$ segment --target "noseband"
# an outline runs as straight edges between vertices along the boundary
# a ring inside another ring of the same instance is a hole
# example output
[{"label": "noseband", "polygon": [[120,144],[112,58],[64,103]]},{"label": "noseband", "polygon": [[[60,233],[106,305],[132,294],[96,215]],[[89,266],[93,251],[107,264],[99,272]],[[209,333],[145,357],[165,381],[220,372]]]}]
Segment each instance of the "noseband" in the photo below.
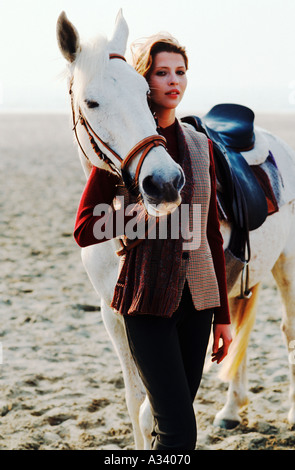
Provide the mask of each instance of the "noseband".
[{"label": "noseband", "polygon": [[[86,131],[93,149],[97,156],[109,166],[111,170],[121,175],[118,169],[109,157],[104,154],[97,144],[96,140],[116,158],[121,163],[121,171],[126,170],[135,157],[142,152],[136,168],[134,181],[137,186],[139,175],[144,159],[153,148],[159,146],[163,146],[166,150],[166,139],[158,134],[150,136],[142,140],[132,148],[124,159],[119,155],[105,142],[97,135],[85,117],[84,117],[80,107],[79,108],[79,116],[76,122],[72,88],[73,80],[71,83],[69,92],[71,96],[71,100],[73,119],[75,135],[78,143],[85,157],[89,160],[89,159],[81,144],[77,134],[77,130],[76,128],[79,121]],[[109,59],[120,59],[126,61],[126,60],[122,55],[116,54],[110,54]]]}]

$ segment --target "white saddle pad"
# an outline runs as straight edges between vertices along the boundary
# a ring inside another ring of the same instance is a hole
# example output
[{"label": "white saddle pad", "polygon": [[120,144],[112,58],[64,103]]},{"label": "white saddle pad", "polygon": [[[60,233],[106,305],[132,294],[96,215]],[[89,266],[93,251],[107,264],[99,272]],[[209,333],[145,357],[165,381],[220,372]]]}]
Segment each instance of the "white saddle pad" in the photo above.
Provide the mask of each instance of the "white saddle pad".
[{"label": "white saddle pad", "polygon": [[265,130],[259,127],[255,127],[255,145],[253,149],[245,152],[241,152],[241,153],[249,165],[259,165],[265,162],[269,154],[270,146],[265,134],[266,132]]}]

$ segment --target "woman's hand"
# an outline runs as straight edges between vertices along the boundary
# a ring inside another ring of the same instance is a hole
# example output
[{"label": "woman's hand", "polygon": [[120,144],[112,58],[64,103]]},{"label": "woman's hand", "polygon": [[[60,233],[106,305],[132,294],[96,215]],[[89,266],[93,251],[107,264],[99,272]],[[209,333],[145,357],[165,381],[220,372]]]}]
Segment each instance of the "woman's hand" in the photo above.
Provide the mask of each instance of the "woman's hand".
[{"label": "woman's hand", "polygon": [[[226,324],[213,324],[213,333],[214,339],[213,343],[212,362],[217,361],[217,365],[224,359],[228,352],[228,349],[232,340],[230,325]],[[220,338],[222,340],[222,344],[219,348],[219,342]]]}]

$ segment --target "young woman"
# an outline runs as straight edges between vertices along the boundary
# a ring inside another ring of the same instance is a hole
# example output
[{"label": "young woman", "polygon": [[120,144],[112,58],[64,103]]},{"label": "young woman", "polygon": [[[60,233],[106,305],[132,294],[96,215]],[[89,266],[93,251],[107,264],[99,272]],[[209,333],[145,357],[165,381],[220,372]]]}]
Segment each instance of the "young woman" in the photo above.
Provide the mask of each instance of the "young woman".
[{"label": "young woman", "polygon": [[[218,220],[215,174],[211,142],[203,135],[181,124],[176,118],[176,109],[184,94],[187,84],[188,59],[184,48],[168,34],[151,37],[137,49],[135,57],[135,69],[146,78],[150,87],[149,102],[158,124],[158,132],[166,138],[170,155],[183,167],[186,181],[182,194],[182,202],[190,205],[199,204],[201,208],[200,228],[201,232],[201,243],[197,250],[185,251],[181,242],[169,239],[145,240],[127,252],[124,258],[113,298],[112,305],[124,318],[130,349],[148,394],[154,418],[153,450],[165,450],[174,449],[195,450],[197,435],[193,404],[201,379],[206,352],[213,321],[214,339],[212,361],[221,362],[226,355],[231,341],[230,322],[227,294],[223,243]],[[74,235],[78,245],[85,246],[100,242],[94,237],[93,228],[98,218],[93,216],[93,209],[99,202],[111,203],[117,193],[118,179],[104,171],[94,168],[85,187],[78,211]]]}]

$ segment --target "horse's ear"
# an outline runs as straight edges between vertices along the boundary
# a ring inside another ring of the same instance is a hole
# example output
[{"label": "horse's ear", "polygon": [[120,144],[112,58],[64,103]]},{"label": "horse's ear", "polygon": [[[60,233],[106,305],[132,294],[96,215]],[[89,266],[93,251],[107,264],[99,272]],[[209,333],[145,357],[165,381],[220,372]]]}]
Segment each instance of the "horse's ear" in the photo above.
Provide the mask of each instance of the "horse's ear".
[{"label": "horse's ear", "polygon": [[129,33],[129,29],[126,21],[124,17],[123,16],[122,9],[120,9],[117,16],[116,20],[115,29],[112,38],[110,42],[111,52],[114,53],[118,53],[124,55],[126,50],[127,42]]},{"label": "horse's ear", "polygon": [[59,47],[63,55],[69,62],[73,62],[76,58],[77,54],[80,50],[80,40],[78,32],[72,23],[68,19],[65,13],[66,12],[62,12],[59,17],[57,23],[57,39]]}]

